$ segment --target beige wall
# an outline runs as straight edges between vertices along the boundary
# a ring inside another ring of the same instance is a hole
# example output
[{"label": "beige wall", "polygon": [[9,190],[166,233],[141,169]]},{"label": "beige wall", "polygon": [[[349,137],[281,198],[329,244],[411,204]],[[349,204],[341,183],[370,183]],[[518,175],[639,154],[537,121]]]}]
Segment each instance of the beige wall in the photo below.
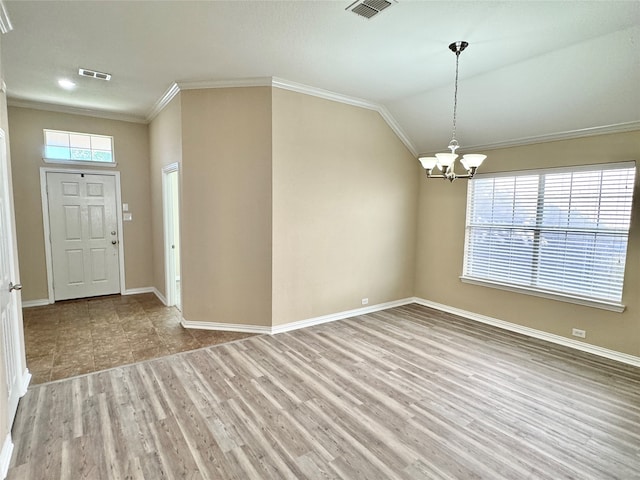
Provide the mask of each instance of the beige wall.
[{"label": "beige wall", "polygon": [[[92,117],[14,107],[9,107],[9,127],[11,139],[13,178],[19,253],[23,286],[23,300],[40,300],[48,297],[40,185],[40,168],[45,166],[58,167],[62,165],[45,164],[42,159],[43,133],[44,128],[109,135],[114,136],[115,156],[118,164],[115,169],[121,172],[122,201],[128,203],[134,221],[124,223],[124,244],[126,289],[148,287],[152,285],[152,254],[150,246],[151,224],[149,177],[149,146],[147,125]],[[110,172],[113,168],[101,167]]]},{"label": "beige wall", "polygon": [[150,174],[152,226],[153,264],[153,285],[166,299],[166,293],[164,255],[164,231],[162,185],[162,170],[165,166],[182,161],[182,127],[180,94],[178,94],[149,125],[150,153]]},{"label": "beige wall", "polygon": [[[571,338],[571,328],[587,330],[587,343],[640,357],[640,178],[637,174],[632,224],[628,250],[623,301],[628,306],[624,314],[463,283],[459,279],[462,269],[465,227],[466,181],[449,182],[421,179],[418,231],[418,257],[415,295],[429,300],[554,334]],[[482,168],[485,172],[504,171],[561,166],[640,160],[640,131],[607,135],[487,151],[488,157]]]},{"label": "beige wall", "polygon": [[182,270],[183,314],[185,320],[255,325],[271,325],[271,90],[267,87],[191,90],[182,92],[182,202]]},{"label": "beige wall", "polygon": [[361,300],[366,297],[372,305],[413,296],[418,180],[416,161],[377,112],[280,89],[273,89],[273,325],[282,324],[362,307]]}]

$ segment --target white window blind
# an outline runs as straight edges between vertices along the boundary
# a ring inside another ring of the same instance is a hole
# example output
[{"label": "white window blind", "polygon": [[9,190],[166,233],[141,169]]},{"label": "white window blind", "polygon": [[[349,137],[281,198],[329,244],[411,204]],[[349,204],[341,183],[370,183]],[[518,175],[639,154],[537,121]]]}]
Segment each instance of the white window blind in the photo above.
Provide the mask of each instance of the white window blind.
[{"label": "white window blind", "polygon": [[479,175],[469,182],[463,279],[485,281],[532,291],[554,293],[563,296],[615,303],[621,302],[635,175],[635,162],[620,163],[571,168]]},{"label": "white window blind", "polygon": [[113,137],[109,136],[72,132],[51,130],[45,129],[44,134],[45,143],[44,148],[44,157],[45,161],[69,163],[87,162],[91,163],[114,164],[115,162],[113,151]]}]

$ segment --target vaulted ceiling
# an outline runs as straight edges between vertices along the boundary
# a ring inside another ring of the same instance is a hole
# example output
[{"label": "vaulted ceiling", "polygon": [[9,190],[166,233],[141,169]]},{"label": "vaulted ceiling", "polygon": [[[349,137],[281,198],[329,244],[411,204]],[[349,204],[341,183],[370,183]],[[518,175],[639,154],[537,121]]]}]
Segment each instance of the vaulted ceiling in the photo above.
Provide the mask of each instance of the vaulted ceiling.
[{"label": "vaulted ceiling", "polygon": [[[566,132],[640,128],[640,1],[399,1],[368,21],[346,9],[352,1],[77,1],[4,1],[14,30],[2,36],[3,71],[10,103],[21,105],[56,105],[144,121],[174,82],[232,81],[268,77],[276,77],[377,104],[395,121],[414,153],[444,150],[451,136],[455,56],[447,47],[452,41],[465,40],[471,45],[461,54],[457,137],[463,147],[501,145],[547,138]],[[77,76],[80,67],[112,74],[109,82]],[[56,82],[63,77],[77,83],[73,91],[64,90]]]}]

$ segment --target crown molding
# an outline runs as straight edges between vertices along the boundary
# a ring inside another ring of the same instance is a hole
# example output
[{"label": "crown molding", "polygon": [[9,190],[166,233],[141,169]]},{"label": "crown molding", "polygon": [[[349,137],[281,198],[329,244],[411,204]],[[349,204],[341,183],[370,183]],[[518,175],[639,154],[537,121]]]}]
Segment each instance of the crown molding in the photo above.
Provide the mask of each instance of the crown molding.
[{"label": "crown molding", "polygon": [[389,126],[399,138],[405,146],[412,154],[414,157],[418,157],[417,149],[407,136],[398,123],[388,110],[384,106],[380,106],[377,110],[382,117]]},{"label": "crown molding", "polygon": [[470,149],[496,149],[527,145],[572,139],[616,133],[621,133],[640,130],[640,121],[627,122],[568,131],[521,138],[517,139],[480,145],[476,145],[468,147]]},{"label": "crown molding", "polygon": [[7,98],[7,105],[11,107],[16,107],[70,114],[88,116],[98,118],[145,124],[149,122],[143,117],[99,110],[93,110],[69,106],[26,100],[11,98]]},{"label": "crown molding", "polygon": [[147,122],[151,122],[170,102],[180,91],[180,88],[177,83],[174,82],[169,88],[156,102],[152,108],[145,117]]},{"label": "crown molding", "polygon": [[[592,127],[562,132],[527,137],[523,137],[516,139],[490,143],[464,146],[464,150],[468,151],[475,150],[491,150],[544,143],[610,134],[630,132],[640,130],[640,121],[632,121],[602,126]],[[432,156],[435,152],[421,153],[420,156]]]},{"label": "crown molding", "polygon": [[413,156],[417,156],[417,150],[395,119],[384,106],[359,98],[345,95],[314,87],[282,79],[277,77],[273,77],[272,82],[273,87],[292,91],[333,101],[362,108],[373,110],[379,113],[383,119],[394,132]]},{"label": "crown molding", "polygon": [[412,155],[417,156],[417,150],[401,127],[384,106],[359,98],[345,95],[276,77],[257,77],[252,78],[229,80],[177,82],[172,85],[157,102],[146,117],[148,122],[152,121],[181,90],[228,88],[259,87],[268,86],[296,92],[366,109],[377,111],[383,119],[399,138]]},{"label": "crown molding", "polygon": [[13,30],[13,27],[4,3],[2,0],[0,0],[0,33],[5,34]]},{"label": "crown molding", "polygon": [[177,84],[181,90],[205,89],[228,88],[257,87],[266,86],[272,86],[272,77],[254,77],[256,78],[251,78],[231,80],[203,81],[183,82],[178,82]]},{"label": "crown molding", "polygon": [[273,87],[292,91],[333,101],[359,107],[377,111],[381,108],[381,106],[361,98],[353,97],[322,89],[290,81],[276,77],[272,77],[272,84]]},{"label": "crown molding", "polygon": [[267,86],[271,86],[271,77],[263,77],[259,78],[255,78],[235,80],[209,81],[174,82],[164,94],[160,98],[149,112],[146,117],[147,122],[151,122],[171,101],[180,91],[185,90],[221,88],[235,88],[246,87]]}]

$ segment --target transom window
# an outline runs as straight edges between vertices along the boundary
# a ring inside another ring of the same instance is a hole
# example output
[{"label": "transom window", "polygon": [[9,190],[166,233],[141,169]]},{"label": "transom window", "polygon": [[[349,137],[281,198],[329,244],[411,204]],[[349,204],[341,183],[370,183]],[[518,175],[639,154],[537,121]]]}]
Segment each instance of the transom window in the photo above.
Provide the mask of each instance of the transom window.
[{"label": "transom window", "polygon": [[635,162],[495,174],[479,174],[469,182],[463,281],[484,284],[597,306],[622,312],[622,293],[635,178]]},{"label": "transom window", "polygon": [[113,137],[93,134],[63,131],[52,130],[44,129],[44,154],[43,158],[47,162],[64,163],[75,163],[108,164],[115,165],[115,160],[113,150]]}]

